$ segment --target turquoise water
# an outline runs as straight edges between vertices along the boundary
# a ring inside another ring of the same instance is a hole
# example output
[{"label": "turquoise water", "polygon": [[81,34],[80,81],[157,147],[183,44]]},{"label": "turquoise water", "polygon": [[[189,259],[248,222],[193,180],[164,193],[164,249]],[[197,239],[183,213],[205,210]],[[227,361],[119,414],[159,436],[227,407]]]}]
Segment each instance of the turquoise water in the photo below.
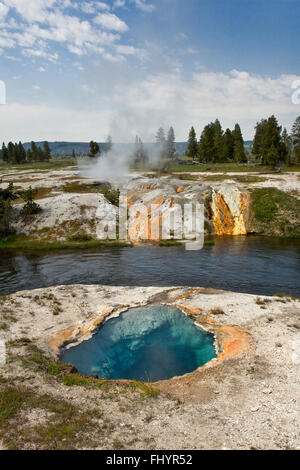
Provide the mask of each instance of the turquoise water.
[{"label": "turquoise water", "polygon": [[155,381],[168,379],[191,372],[216,357],[213,335],[205,332],[194,325],[194,321],[190,318],[185,316],[179,309],[167,306],[153,306],[130,309],[119,316],[106,322],[91,339],[64,351],[60,358],[63,362],[72,363],[80,373],[113,380],[120,379],[145,380]]}]

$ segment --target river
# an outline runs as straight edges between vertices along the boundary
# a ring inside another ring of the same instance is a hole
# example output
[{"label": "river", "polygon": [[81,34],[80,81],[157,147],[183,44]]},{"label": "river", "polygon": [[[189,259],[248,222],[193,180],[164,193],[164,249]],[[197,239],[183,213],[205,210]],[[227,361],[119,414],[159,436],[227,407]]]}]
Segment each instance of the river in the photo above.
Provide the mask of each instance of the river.
[{"label": "river", "polygon": [[262,295],[271,295],[280,292],[300,297],[300,240],[287,240],[253,236],[246,237],[227,237],[217,238],[214,246],[206,246],[200,251],[187,251],[182,247],[158,247],[154,246],[126,248],[104,248],[99,250],[32,252],[0,252],[0,295],[6,295],[17,291],[58,285],[81,284],[128,285],[143,286],[199,286]]}]

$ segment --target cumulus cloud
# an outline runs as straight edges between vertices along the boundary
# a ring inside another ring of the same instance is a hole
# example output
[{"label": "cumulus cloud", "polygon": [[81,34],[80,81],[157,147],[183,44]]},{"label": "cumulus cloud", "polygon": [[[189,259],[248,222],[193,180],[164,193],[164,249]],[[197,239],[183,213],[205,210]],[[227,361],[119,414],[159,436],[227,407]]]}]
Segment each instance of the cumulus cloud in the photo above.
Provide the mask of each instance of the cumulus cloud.
[{"label": "cumulus cloud", "polygon": [[107,29],[116,31],[121,32],[125,32],[129,29],[126,23],[118,18],[115,14],[107,13],[102,13],[104,14],[100,14],[95,18],[94,19],[94,23],[98,24]]},{"label": "cumulus cloud", "polygon": [[146,12],[151,12],[155,9],[155,5],[150,3],[146,0],[130,0],[135,3],[136,7]]},{"label": "cumulus cloud", "polygon": [[[25,57],[42,57],[52,61],[57,49],[57,44],[64,45],[68,51],[76,55],[99,54],[105,58],[113,56],[113,50],[109,49],[120,40],[120,35],[129,29],[126,23],[116,15],[109,12],[111,7],[106,2],[90,1],[74,2],[70,0],[3,0],[0,4],[0,22],[1,26],[0,37],[0,47],[4,49],[8,48],[19,47]],[[79,10],[87,15],[87,18],[83,18]],[[119,60],[120,51],[116,60]],[[74,10],[74,14],[69,13]],[[10,15],[9,19],[5,18]]]},{"label": "cumulus cloud", "polygon": [[2,21],[6,16],[9,10],[9,8],[1,2],[0,3],[0,21]]},{"label": "cumulus cloud", "polygon": [[[104,141],[110,133],[116,141],[133,142],[136,135],[140,135],[144,141],[153,141],[158,127],[162,126],[167,129],[171,124],[175,129],[177,140],[186,140],[189,129],[193,125],[197,131],[198,137],[204,126],[209,122],[219,118],[224,128],[232,128],[236,122],[240,123],[245,139],[253,139],[255,122],[274,113],[279,119],[280,124],[290,129],[293,122],[299,114],[299,107],[292,104],[292,83],[300,77],[295,75],[281,75],[275,78],[256,75],[243,71],[234,70],[227,73],[213,73],[203,72],[195,73],[188,82],[185,77],[175,73],[155,74],[143,80],[122,81],[118,80],[117,86],[113,87],[107,97],[108,107],[103,101],[103,95],[97,86],[99,80],[86,84],[82,91],[87,102],[90,98],[90,105],[82,109],[55,108],[48,106],[28,106],[17,104],[10,104],[3,108],[0,120],[0,126],[6,134],[4,140],[16,139],[16,135],[22,140],[80,140],[84,141],[95,140]],[[101,106],[96,109],[92,106],[101,95]]]}]

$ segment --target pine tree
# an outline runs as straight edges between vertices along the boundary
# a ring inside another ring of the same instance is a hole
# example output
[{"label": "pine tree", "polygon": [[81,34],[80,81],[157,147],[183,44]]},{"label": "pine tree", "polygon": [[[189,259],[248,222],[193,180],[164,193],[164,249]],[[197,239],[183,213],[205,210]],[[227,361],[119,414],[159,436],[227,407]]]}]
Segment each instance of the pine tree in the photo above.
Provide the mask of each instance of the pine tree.
[{"label": "pine tree", "polygon": [[[271,165],[273,167],[281,161],[284,161],[285,155],[285,150],[284,145],[282,141],[281,134],[281,128],[278,124],[277,118],[273,115],[268,119],[262,138],[262,148],[261,152],[262,156],[262,162],[267,165]],[[274,158],[277,158],[277,161],[274,165]]]},{"label": "pine tree", "polygon": [[11,227],[11,223],[13,219],[13,212],[12,201],[17,198],[14,188],[13,183],[10,183],[8,187],[4,189],[0,189],[0,237],[7,236],[12,232]]},{"label": "pine tree", "polygon": [[44,157],[44,161],[45,161],[49,162],[51,158],[51,150],[49,145],[47,141],[45,141],[44,144],[43,149]]},{"label": "pine tree", "polygon": [[188,146],[187,150],[186,155],[193,160],[194,160],[197,158],[198,150],[198,144],[196,134],[194,127],[192,127],[189,133],[188,142]]},{"label": "pine tree", "polygon": [[253,144],[252,153],[256,158],[261,158],[262,154],[262,138],[264,134],[267,124],[268,121],[265,119],[263,119],[256,125],[255,130],[255,135]]},{"label": "pine tree", "polygon": [[31,144],[31,162],[37,162],[38,160],[38,150],[36,145],[34,141],[32,141]]},{"label": "pine tree", "polygon": [[274,169],[278,163],[280,157],[278,149],[276,148],[274,144],[273,143],[266,153],[265,158],[265,163],[270,166]]},{"label": "pine tree", "polygon": [[4,142],[3,141],[2,149],[1,153],[3,162],[8,162],[8,151],[6,146]]},{"label": "pine tree", "polygon": [[288,166],[289,165],[291,164],[292,150],[292,138],[289,136],[286,128],[285,127],[282,133],[282,141],[284,145],[283,149],[283,153],[284,151],[286,152],[285,157],[285,162]]},{"label": "pine tree", "polygon": [[222,160],[223,140],[223,132],[222,127],[219,120],[218,119],[212,124],[213,128],[213,156],[212,161],[215,162],[221,162]]},{"label": "pine tree", "polygon": [[170,159],[174,158],[175,152],[176,154],[175,143],[175,135],[173,127],[170,127],[166,144],[166,158]]},{"label": "pine tree", "polygon": [[7,162],[11,164],[12,163],[13,163],[14,154],[13,156],[14,150],[14,144],[11,142],[8,143],[7,152]]},{"label": "pine tree", "polygon": [[233,161],[234,157],[234,138],[233,134],[231,130],[227,128],[223,136],[222,160],[224,162],[226,162]]},{"label": "pine tree", "polygon": [[75,159],[76,159],[76,156],[74,148],[72,151],[72,158]]},{"label": "pine tree", "polygon": [[25,162],[26,160],[26,152],[21,142],[21,140],[18,145],[18,163],[20,163],[20,164]]},{"label": "pine tree", "polygon": [[98,144],[96,142],[92,141],[90,143],[90,147],[89,156],[90,158],[94,158],[98,156],[100,156],[100,148]]},{"label": "pine tree", "polygon": [[293,147],[293,153],[295,161],[295,163],[300,164],[300,115],[295,121],[293,125],[291,135]]},{"label": "pine tree", "polygon": [[214,126],[211,122],[211,124],[206,125],[201,135],[199,143],[199,151],[198,149],[199,157],[199,161],[203,163],[205,163],[212,162],[214,157]]},{"label": "pine tree", "polygon": [[25,203],[20,212],[20,217],[24,219],[23,220],[30,216],[37,214],[42,210],[41,208],[34,200],[36,196],[38,191],[36,188],[34,190],[30,185],[29,189],[22,191],[20,194]]},{"label": "pine tree", "polygon": [[159,157],[162,160],[166,159],[167,154],[166,147],[166,141],[164,129],[161,126],[158,131],[156,135],[156,145]]},{"label": "pine tree", "polygon": [[233,132],[234,144],[234,152],[233,157],[234,155],[234,160],[238,163],[245,163],[247,162],[244,145],[244,142],[239,124],[236,124]]},{"label": "pine tree", "polygon": [[156,135],[156,143],[159,144],[164,144],[166,140],[165,137],[165,133],[163,128],[161,127],[160,127]]}]

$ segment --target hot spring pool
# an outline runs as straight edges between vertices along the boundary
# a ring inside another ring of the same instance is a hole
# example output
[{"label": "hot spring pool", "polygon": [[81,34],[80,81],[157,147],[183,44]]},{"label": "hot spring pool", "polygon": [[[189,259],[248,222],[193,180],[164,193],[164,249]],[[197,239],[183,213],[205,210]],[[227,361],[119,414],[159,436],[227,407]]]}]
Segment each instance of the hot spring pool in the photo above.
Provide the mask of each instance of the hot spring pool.
[{"label": "hot spring pool", "polygon": [[129,309],[118,317],[108,320],[95,334],[92,338],[64,351],[60,357],[63,362],[73,364],[81,374],[96,375],[100,378],[104,378],[112,380],[121,379],[156,381],[169,379],[175,376],[180,376],[193,371],[217,356],[214,345],[214,336],[195,326],[193,320],[183,314],[181,310],[168,306],[150,306]]}]

